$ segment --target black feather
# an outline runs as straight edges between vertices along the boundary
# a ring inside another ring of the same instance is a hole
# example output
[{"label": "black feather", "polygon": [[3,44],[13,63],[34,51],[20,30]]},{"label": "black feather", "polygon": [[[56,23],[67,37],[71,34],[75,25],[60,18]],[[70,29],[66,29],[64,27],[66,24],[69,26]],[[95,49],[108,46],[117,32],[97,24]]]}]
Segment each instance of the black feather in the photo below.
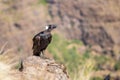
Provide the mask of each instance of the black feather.
[{"label": "black feather", "polygon": [[33,48],[32,46],[33,51],[33,55],[38,56],[42,53],[40,52],[43,52],[47,47],[50,43],[52,39],[51,31],[55,28],[57,27],[53,25],[48,25],[49,28],[46,30],[42,31],[34,36],[33,39]]}]

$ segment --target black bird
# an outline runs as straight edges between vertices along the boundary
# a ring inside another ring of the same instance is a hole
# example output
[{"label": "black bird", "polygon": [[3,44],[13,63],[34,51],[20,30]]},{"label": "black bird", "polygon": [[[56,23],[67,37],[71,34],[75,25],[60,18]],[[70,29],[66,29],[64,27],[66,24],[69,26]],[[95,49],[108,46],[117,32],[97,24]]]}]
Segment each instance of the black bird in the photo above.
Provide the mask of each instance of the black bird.
[{"label": "black bird", "polygon": [[43,54],[44,51],[50,43],[52,39],[51,31],[57,27],[54,25],[48,25],[47,27],[46,25],[46,30],[42,31],[34,36],[33,39],[33,48],[32,46],[33,51],[33,55],[37,56],[41,56],[42,55],[43,57],[44,52]]}]

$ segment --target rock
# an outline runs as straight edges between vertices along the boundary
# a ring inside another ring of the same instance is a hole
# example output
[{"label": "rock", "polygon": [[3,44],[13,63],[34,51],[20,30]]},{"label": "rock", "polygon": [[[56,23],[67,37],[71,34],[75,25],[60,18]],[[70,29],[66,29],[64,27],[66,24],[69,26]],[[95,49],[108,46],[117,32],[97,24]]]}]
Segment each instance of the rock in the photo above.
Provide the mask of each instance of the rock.
[{"label": "rock", "polygon": [[[0,80],[69,80],[68,74],[67,74],[65,66],[61,64],[57,63],[52,59],[45,59],[38,57],[34,56],[30,56],[30,57],[25,58],[27,59],[22,60],[22,64],[20,61],[19,66],[19,70],[18,67],[18,63],[16,66],[16,62],[11,64],[6,64],[9,63],[12,61],[13,61],[14,57],[12,58],[6,58],[2,61],[1,59],[0,64]],[[4,56],[2,55],[0,55],[0,58],[4,58]],[[20,67],[21,63],[22,65],[21,70]],[[7,59],[9,60],[6,61],[6,59]],[[5,59],[6,62],[4,62]]]},{"label": "rock", "polygon": [[21,30],[22,28],[20,24],[18,23],[14,23],[14,25],[16,28]]},{"label": "rock", "polygon": [[69,80],[68,76],[66,72],[65,66],[62,65],[57,63],[52,59],[44,59],[39,57],[33,56],[31,56],[27,58],[23,61],[23,71],[19,74],[22,74],[22,79],[20,80]]}]

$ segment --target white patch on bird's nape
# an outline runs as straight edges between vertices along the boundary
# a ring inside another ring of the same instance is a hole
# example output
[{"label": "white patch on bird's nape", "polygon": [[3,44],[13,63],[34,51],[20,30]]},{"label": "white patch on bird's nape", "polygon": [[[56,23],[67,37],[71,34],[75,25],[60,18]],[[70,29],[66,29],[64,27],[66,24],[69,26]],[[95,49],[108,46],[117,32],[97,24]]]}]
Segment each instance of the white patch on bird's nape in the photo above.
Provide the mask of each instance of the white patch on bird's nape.
[{"label": "white patch on bird's nape", "polygon": [[49,27],[49,26],[44,27],[46,28],[47,31]]}]

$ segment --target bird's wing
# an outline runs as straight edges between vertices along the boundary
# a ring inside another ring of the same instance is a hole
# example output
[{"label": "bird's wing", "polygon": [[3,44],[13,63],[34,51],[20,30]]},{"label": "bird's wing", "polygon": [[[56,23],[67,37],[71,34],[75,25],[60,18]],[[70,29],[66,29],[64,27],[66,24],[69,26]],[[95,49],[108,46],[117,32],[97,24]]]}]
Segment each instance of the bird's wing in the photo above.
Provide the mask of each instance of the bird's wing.
[{"label": "bird's wing", "polygon": [[40,35],[42,39],[48,40],[49,44],[51,42],[52,38],[52,37],[51,33],[47,32],[43,32],[45,33],[41,33]]},{"label": "bird's wing", "polygon": [[52,39],[52,35],[50,35],[48,39],[49,43],[50,43]]},{"label": "bird's wing", "polygon": [[40,36],[35,36],[33,39],[33,45],[32,49],[35,49],[35,46],[40,46]]}]

